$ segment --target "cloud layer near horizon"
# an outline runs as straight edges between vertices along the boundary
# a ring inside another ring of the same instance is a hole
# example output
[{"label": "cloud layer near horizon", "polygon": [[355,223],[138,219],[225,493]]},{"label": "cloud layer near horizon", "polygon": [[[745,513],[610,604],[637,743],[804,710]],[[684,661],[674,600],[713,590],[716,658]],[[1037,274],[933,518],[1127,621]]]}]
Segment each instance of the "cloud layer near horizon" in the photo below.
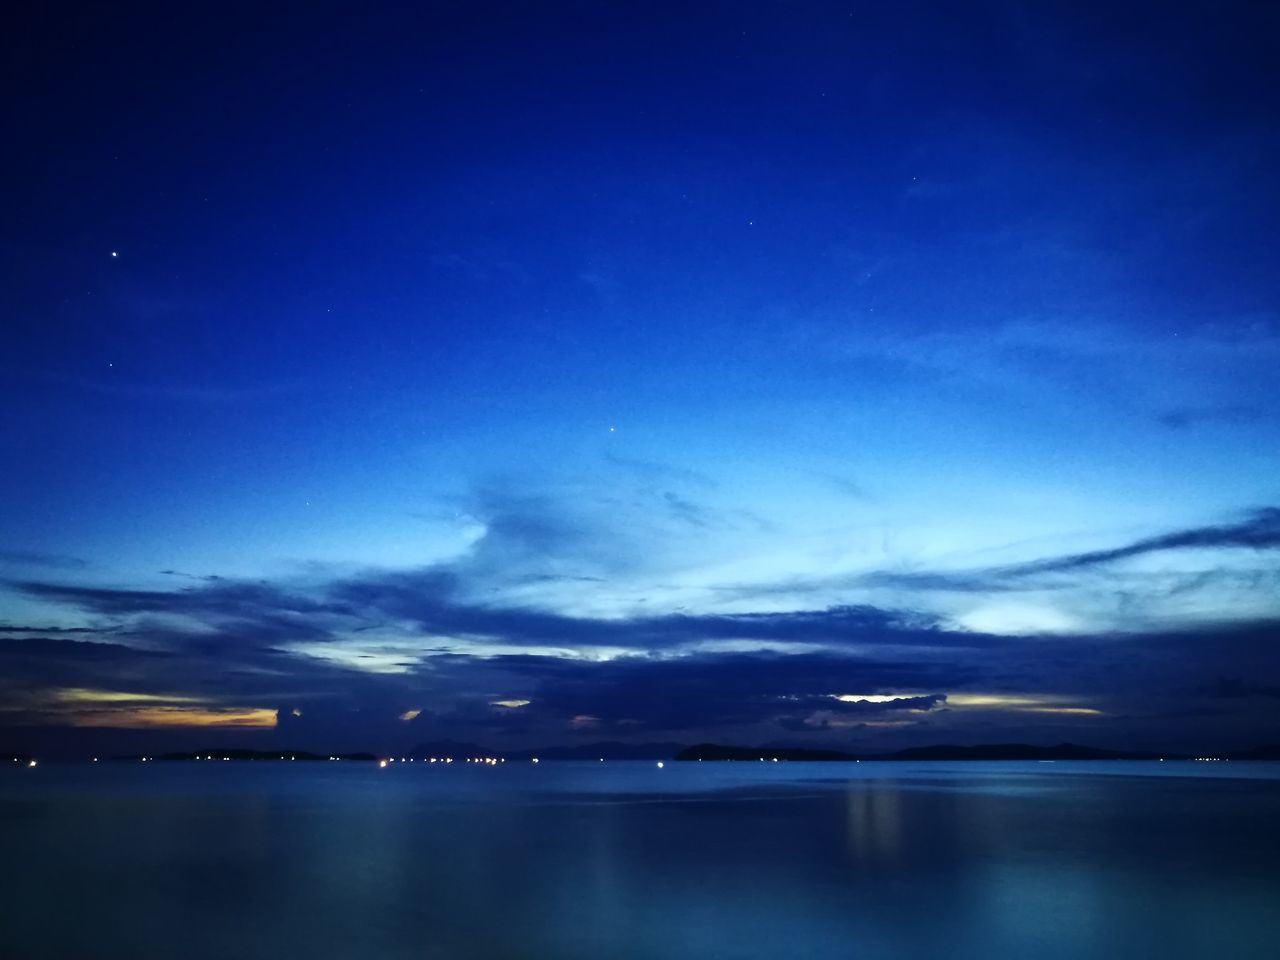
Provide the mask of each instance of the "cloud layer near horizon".
[{"label": "cloud layer near horizon", "polygon": [[[609,581],[594,575],[536,575],[538,565],[565,572],[594,530],[570,533],[546,502],[522,499],[455,558],[418,569],[346,572],[254,581],[190,575],[175,589],[128,589],[73,580],[9,580],[8,591],[40,605],[64,625],[52,630],[33,623],[0,625],[0,697],[9,729],[72,728],[273,727],[276,735],[329,748],[332,739],[393,745],[436,737],[498,738],[512,745],[580,741],[585,738],[892,743],[951,738],[1004,738],[1025,733],[1112,743],[1210,735],[1246,741],[1265,731],[1280,676],[1280,616],[1182,616],[1154,625],[1146,602],[1133,601],[1140,614],[1100,630],[980,631],[957,622],[925,601],[932,590],[1003,595],[1035,579],[1040,590],[1079,591],[1101,567],[1119,577],[1123,565],[1166,554],[1198,559],[1177,577],[1244,576],[1228,554],[1244,551],[1257,578],[1274,577],[1278,510],[1266,507],[1233,522],[1150,535],[1115,547],[966,571],[863,572],[845,581],[895,589],[893,608],[864,602],[791,609],[742,609],[743,586],[720,591],[735,608],[643,613],[643,604],[606,616],[575,612],[560,591],[567,582],[590,596]],[[541,605],[531,600],[530,583],[550,589]]]}]

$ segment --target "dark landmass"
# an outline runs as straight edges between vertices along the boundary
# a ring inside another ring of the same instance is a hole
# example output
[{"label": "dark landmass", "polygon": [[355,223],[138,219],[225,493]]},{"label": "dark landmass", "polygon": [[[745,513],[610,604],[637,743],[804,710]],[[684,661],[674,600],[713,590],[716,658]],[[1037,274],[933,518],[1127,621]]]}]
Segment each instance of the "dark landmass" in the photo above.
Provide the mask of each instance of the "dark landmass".
[{"label": "dark landmass", "polygon": [[632,744],[613,741],[597,742],[568,746],[554,746],[516,750],[497,750],[473,743],[448,740],[423,742],[415,746],[412,753],[403,754],[417,758],[432,757],[451,757],[458,759],[469,757],[504,757],[510,760],[528,760],[536,757],[542,760],[655,760],[673,758],[682,748],[682,744],[671,742]]},{"label": "dark landmass", "polygon": [[1051,746],[1042,746],[1023,744],[1003,744],[968,746],[942,745],[904,749],[890,755],[885,759],[904,760],[1136,760],[1185,759],[1182,755],[1139,751],[1102,749],[1068,743],[1063,743]]},{"label": "dark landmass", "polygon": [[864,759],[864,756],[833,750],[803,748],[751,747],[740,747],[710,744],[701,744],[680,750],[673,758],[678,761],[718,760],[753,761],[765,760],[812,761],[848,761]]},{"label": "dark landmass", "polygon": [[328,761],[333,759],[346,760],[372,761],[378,758],[372,753],[318,754],[307,751],[276,750],[268,751],[239,748],[234,749],[209,749],[187,752],[172,752],[156,755],[117,755],[110,758],[115,761],[139,761],[143,759],[162,761],[228,760],[277,761]]},{"label": "dark landmass", "polygon": [[[774,746],[754,747],[704,743],[687,747],[668,742],[632,744],[613,741],[514,751],[496,751],[470,742],[436,741],[419,744],[412,750],[383,755],[367,752],[323,754],[305,750],[263,750],[240,748],[213,748],[157,754],[114,755],[111,761],[191,761],[220,760],[294,762],[342,760],[372,762],[383,756],[421,759],[450,757],[457,761],[475,757],[505,758],[512,761],[545,760],[578,761],[595,760],[760,761],[824,762],[877,761],[990,761],[1123,760],[1191,760],[1280,761],[1280,742],[1246,749],[1218,752],[1204,758],[1184,753],[1107,749],[1069,743],[1050,745],[1017,744],[941,745],[908,748],[886,753],[859,753],[817,748]],[[0,762],[23,766],[38,758],[24,751],[0,753]]]},{"label": "dark landmass", "polygon": [[910,748],[883,754],[855,754],[840,751],[768,747],[758,748],[703,744],[680,751],[674,758],[679,761],[716,760],[756,760],[822,761],[1027,760],[1136,760],[1187,759],[1183,754],[1161,754],[1142,751],[1111,750],[1064,743],[1051,746],[1041,746],[1025,744],[995,744],[970,746],[944,745]]},{"label": "dark landmass", "polygon": [[563,747],[550,747],[538,750],[528,750],[507,754],[514,759],[523,759],[535,757],[552,760],[650,760],[669,759],[677,755],[682,748],[681,744],[670,742],[631,744],[611,741]]},{"label": "dark landmass", "polygon": [[504,752],[492,752],[487,748],[474,743],[450,740],[434,740],[417,744],[410,750],[402,754],[406,757],[425,758],[435,757],[440,758],[452,757],[458,759],[480,757],[501,757],[509,755]]}]

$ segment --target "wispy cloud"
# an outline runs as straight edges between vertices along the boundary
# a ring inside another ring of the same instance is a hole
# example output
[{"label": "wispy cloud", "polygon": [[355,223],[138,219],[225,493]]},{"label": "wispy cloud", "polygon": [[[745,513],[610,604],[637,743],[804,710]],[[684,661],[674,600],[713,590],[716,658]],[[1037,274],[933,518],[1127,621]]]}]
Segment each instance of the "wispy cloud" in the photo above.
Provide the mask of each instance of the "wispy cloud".
[{"label": "wispy cloud", "polygon": [[16,566],[37,567],[71,570],[77,570],[85,568],[89,565],[88,561],[79,557],[41,551],[17,550],[0,550],[0,563]]}]

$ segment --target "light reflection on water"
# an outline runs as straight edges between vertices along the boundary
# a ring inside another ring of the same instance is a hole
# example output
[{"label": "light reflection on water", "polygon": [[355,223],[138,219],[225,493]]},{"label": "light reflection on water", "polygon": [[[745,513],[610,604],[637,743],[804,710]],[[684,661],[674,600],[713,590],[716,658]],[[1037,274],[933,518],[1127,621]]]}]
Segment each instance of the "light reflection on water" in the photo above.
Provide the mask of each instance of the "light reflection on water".
[{"label": "light reflection on water", "polygon": [[6,905],[0,952],[5,957],[597,958],[956,957],[1273,957],[1280,926],[1279,770],[1267,765],[1218,765],[1212,777],[1188,764],[1189,777],[1152,764],[778,764],[547,764],[379,770],[371,764],[42,766],[0,776],[0,901]]}]

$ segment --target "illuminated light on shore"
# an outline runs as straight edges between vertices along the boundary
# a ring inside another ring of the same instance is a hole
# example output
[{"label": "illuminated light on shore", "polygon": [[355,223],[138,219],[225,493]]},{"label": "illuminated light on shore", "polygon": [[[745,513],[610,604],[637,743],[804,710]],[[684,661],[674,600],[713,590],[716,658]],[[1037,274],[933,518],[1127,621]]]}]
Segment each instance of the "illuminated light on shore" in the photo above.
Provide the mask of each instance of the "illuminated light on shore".
[{"label": "illuminated light on shore", "polygon": [[531,763],[535,764],[539,763],[539,758],[535,757],[531,759]]},{"label": "illuminated light on shore", "polygon": [[656,766],[660,769],[664,768],[664,762],[662,761],[658,761]]},{"label": "illuminated light on shore", "polygon": [[33,768],[37,766],[37,762],[35,759],[31,759],[27,764],[28,768]]},{"label": "illuminated light on shore", "polygon": [[388,762],[385,758],[381,760],[380,759],[378,764],[380,769],[384,769],[388,766]]}]

